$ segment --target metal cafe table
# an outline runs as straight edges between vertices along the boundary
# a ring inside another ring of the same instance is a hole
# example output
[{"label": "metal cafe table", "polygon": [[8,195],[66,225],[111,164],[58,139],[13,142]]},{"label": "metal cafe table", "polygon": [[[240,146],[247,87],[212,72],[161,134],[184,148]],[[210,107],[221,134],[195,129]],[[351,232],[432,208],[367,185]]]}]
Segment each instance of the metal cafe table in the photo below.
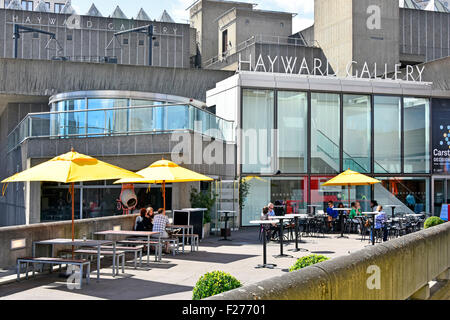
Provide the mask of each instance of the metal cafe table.
[{"label": "metal cafe table", "polygon": [[269,216],[269,219],[271,219],[273,223],[274,220],[279,220],[279,229],[280,247],[280,254],[276,256],[275,257],[275,258],[292,257],[291,255],[287,255],[283,253],[283,242],[284,234],[283,225],[283,221],[287,219],[293,219],[289,216]]},{"label": "metal cafe table", "polygon": [[35,258],[36,249],[36,245],[51,245],[51,254],[54,258],[54,245],[60,245],[78,247],[97,247],[97,282],[100,278],[100,266],[101,246],[108,245],[113,245],[113,277],[115,277],[115,267],[116,259],[115,255],[116,251],[115,247],[115,242],[107,240],[91,240],[75,239],[73,242],[72,239],[50,239],[52,240],[37,241],[33,242],[32,253],[33,258]]},{"label": "metal cafe table", "polygon": [[384,207],[386,208],[391,207],[392,213],[392,217],[390,218],[395,218],[395,208],[400,207],[402,206],[398,205],[385,205]]},{"label": "metal cafe table", "polygon": [[371,228],[372,232],[372,245],[375,245],[375,235],[374,231],[375,221],[375,216],[380,212],[362,212],[363,215],[371,215],[372,217],[372,224]]},{"label": "metal cafe table", "polygon": [[339,211],[340,222],[341,228],[341,235],[336,238],[349,238],[346,236],[344,236],[344,225],[343,212],[346,211],[350,211],[353,209],[345,208],[333,208],[333,210],[338,211]]},{"label": "metal cafe table", "polygon": [[322,207],[321,206],[321,205],[307,205],[307,207],[311,207],[313,210],[313,215],[314,217],[316,212],[316,208]]},{"label": "metal cafe table", "polygon": [[[152,235],[160,235],[160,232],[138,231],[115,230],[114,230],[109,230],[105,231],[97,232],[94,234],[98,235],[102,235],[106,236],[108,235],[129,236],[138,236],[147,237],[147,266],[150,262],[150,239]],[[115,249],[117,240],[112,240],[109,242],[113,242],[114,250],[115,253]],[[158,240],[160,244],[161,238],[159,236]]]},{"label": "metal cafe table", "polygon": [[309,216],[306,214],[288,214],[286,217],[294,218],[295,222],[295,249],[291,249],[290,251],[296,252],[301,251],[305,251],[305,252],[309,251],[308,249],[300,248],[298,247],[299,237],[299,218],[305,218],[305,219]]},{"label": "metal cafe table", "polygon": [[[277,266],[274,264],[267,264],[267,260],[266,243],[266,235],[264,230],[263,237],[263,264],[261,264],[255,267],[256,268],[265,268],[272,269]],[[274,220],[258,220],[250,221],[250,224],[259,224],[261,228],[265,225],[270,224],[277,223],[280,221],[278,220],[272,219]]]},{"label": "metal cafe table", "polygon": [[[192,235],[194,233],[193,228],[194,230],[194,226],[192,225],[166,225],[166,229],[172,229],[170,230],[177,229],[181,229],[182,231],[182,252],[185,253],[185,245],[186,239],[185,235],[191,234]],[[192,245],[193,237],[193,236],[191,236],[191,243]]]},{"label": "metal cafe table", "polygon": [[229,216],[228,215],[229,213],[233,213],[233,218],[234,216],[235,211],[227,210],[219,210],[218,213],[221,214],[223,213],[225,216],[224,215],[225,226],[224,237],[223,239],[219,239],[219,241],[231,241],[231,239],[228,239],[227,236],[227,232],[228,220]]}]

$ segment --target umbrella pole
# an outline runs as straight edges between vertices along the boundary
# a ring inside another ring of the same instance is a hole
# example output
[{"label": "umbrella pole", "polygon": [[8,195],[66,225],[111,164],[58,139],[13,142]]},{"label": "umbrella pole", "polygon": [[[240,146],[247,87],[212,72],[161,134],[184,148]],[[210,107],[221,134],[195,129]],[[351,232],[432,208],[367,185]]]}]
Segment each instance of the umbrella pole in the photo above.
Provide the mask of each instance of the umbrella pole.
[{"label": "umbrella pole", "polygon": [[[71,191],[72,209],[72,241],[74,241],[74,183],[72,183],[71,186]],[[72,259],[74,259],[74,246],[72,246]]]},{"label": "umbrella pole", "polygon": [[347,208],[351,208],[350,195],[350,191],[351,185],[348,185],[348,203],[349,207]]},{"label": "umbrella pole", "polygon": [[163,190],[163,214],[166,215],[166,204],[165,189],[165,181],[163,181],[163,186],[162,184]]}]

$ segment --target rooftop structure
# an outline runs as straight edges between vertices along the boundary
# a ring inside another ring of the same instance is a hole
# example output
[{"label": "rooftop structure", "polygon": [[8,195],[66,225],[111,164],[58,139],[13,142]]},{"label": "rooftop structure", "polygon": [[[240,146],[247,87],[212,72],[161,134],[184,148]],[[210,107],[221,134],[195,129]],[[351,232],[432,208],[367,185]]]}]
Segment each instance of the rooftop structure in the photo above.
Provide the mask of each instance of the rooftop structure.
[{"label": "rooftop structure", "polygon": [[99,17],[103,17],[103,16],[100,12],[95,5],[96,4],[92,4],[92,5],[86,14],[86,15],[91,16]]}]

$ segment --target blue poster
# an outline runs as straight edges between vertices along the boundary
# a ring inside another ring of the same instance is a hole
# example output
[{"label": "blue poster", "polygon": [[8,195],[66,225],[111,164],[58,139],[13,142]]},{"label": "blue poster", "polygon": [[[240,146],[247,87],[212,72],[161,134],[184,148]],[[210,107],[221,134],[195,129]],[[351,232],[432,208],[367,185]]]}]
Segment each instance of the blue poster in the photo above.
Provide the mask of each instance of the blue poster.
[{"label": "blue poster", "polygon": [[441,209],[441,213],[440,218],[443,220],[448,222],[448,218],[449,206],[448,204],[443,204]]}]

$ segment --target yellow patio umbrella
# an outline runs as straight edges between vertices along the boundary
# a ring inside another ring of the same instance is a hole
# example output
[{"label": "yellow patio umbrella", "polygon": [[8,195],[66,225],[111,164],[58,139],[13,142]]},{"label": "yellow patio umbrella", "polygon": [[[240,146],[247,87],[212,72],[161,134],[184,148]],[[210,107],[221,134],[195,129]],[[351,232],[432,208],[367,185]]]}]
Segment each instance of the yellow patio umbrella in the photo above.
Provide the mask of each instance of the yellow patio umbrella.
[{"label": "yellow patio umbrella", "polygon": [[141,176],[135,173],[76,152],[72,151],[57,157],[16,174],[2,181],[2,183],[36,181],[58,182],[65,183],[71,183],[70,191],[72,198],[72,240],[74,240],[74,183],[85,181],[107,180],[125,178],[141,178]]},{"label": "yellow patio umbrella", "polygon": [[213,179],[204,175],[195,172],[182,167],[171,161],[163,160],[165,159],[154,162],[153,164],[146,168],[137,172],[137,173],[144,178],[124,178],[113,183],[115,184],[138,183],[149,183],[162,184],[163,194],[163,204],[164,216],[166,207],[165,200],[165,184],[168,183],[187,182],[202,181],[213,181]]},{"label": "yellow patio umbrella", "polygon": [[258,176],[247,176],[243,178],[242,177],[242,181],[246,182],[250,181],[254,179],[264,182],[266,182],[266,180]]},{"label": "yellow patio umbrella", "polygon": [[356,186],[371,185],[381,183],[381,181],[367,176],[363,174],[350,170],[344,172],[326,182],[321,185],[324,186],[348,186],[348,195],[349,207],[350,205],[350,186]]}]

